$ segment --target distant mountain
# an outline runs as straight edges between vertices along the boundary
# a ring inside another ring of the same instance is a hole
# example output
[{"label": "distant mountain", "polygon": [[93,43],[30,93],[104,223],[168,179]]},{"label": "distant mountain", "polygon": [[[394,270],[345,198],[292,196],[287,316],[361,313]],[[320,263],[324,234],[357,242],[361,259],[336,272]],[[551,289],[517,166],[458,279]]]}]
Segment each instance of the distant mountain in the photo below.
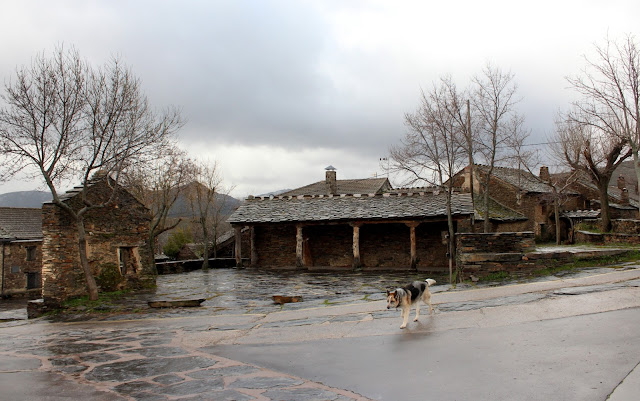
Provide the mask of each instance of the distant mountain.
[{"label": "distant mountain", "polygon": [[[215,205],[222,205],[221,214],[223,216],[229,216],[235,211],[242,202],[242,201],[227,195],[216,193],[215,196]],[[189,199],[183,193],[178,198],[170,210],[169,217],[192,217],[192,211]],[[188,186],[198,185],[199,184],[193,183]],[[189,189],[185,190],[189,192]]]},{"label": "distant mountain", "polygon": [[41,208],[43,203],[46,202],[51,201],[52,197],[50,192],[44,191],[19,191],[2,194],[0,194],[0,207],[10,207],[33,208]]}]

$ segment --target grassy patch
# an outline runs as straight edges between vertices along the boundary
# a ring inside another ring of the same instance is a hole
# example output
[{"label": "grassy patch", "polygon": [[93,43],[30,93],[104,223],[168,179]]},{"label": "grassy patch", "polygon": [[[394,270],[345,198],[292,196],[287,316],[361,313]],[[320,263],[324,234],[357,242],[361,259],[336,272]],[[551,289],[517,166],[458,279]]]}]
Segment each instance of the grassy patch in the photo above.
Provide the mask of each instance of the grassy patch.
[{"label": "grassy patch", "polygon": [[500,281],[511,279],[511,275],[509,272],[505,271],[499,271],[497,272],[493,272],[481,277],[479,277],[479,281],[483,282]]},{"label": "grassy patch", "polygon": [[63,310],[82,310],[87,313],[100,313],[111,312],[113,311],[114,301],[121,299],[125,295],[131,292],[131,290],[120,290],[122,291],[105,292],[99,293],[99,297],[98,300],[93,301],[89,299],[88,295],[80,297],[69,299],[62,303]]}]

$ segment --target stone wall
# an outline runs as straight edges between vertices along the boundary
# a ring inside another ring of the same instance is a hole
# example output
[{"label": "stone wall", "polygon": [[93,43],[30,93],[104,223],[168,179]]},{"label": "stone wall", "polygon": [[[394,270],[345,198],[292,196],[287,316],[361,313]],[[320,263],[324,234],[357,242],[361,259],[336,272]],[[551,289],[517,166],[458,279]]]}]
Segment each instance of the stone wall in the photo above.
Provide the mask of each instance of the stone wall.
[{"label": "stone wall", "polygon": [[636,234],[614,233],[603,233],[605,234],[582,231],[576,231],[574,235],[575,241],[577,243],[607,244],[615,243],[618,244],[640,244],[640,235]]},{"label": "stone wall", "polygon": [[632,219],[617,219],[611,221],[612,225],[612,231],[616,233],[627,234],[640,234],[640,220]]},{"label": "stone wall", "polygon": [[[291,268],[296,266],[296,229],[295,225],[281,224],[283,225],[263,225],[255,226],[255,237],[256,249],[258,257],[257,264],[258,267],[272,268]],[[242,257],[244,258],[250,255],[250,247],[245,247],[243,242],[242,247]]]},{"label": "stone wall", "polygon": [[0,278],[3,296],[10,295],[18,295],[27,294],[33,297],[39,297],[41,292],[42,282],[41,276],[42,258],[42,241],[39,240],[35,241],[30,240],[28,241],[15,241],[2,244],[2,264],[3,272]]},{"label": "stone wall", "polygon": [[[126,191],[120,189],[116,203],[111,206],[93,210],[85,215],[85,227],[87,235],[87,252],[90,268],[99,285],[107,286],[105,277],[111,272],[116,272],[117,288],[136,288],[149,286],[155,283],[155,271],[151,251],[148,245],[148,236],[150,228],[150,218],[148,210]],[[68,298],[87,294],[86,281],[79,260],[77,226],[67,212],[52,204],[43,204],[43,261],[42,265],[43,283],[43,297],[46,303],[58,304]],[[102,182],[91,187],[88,198],[95,203],[110,196],[110,189]],[[65,201],[77,210],[81,206],[81,199],[77,196]]]},{"label": "stone wall", "polygon": [[534,232],[511,232],[509,233],[460,233],[456,234],[457,252],[457,265],[462,269],[465,280],[471,275],[479,277],[492,273],[502,271],[513,272],[531,270],[535,265],[535,261],[527,259],[524,255],[535,250]]}]

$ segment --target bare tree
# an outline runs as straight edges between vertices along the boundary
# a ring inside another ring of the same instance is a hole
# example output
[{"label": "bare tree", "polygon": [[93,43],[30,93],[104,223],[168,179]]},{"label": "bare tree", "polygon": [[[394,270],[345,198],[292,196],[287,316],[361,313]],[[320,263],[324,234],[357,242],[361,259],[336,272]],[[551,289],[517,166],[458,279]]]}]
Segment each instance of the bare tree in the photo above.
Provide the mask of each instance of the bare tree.
[{"label": "bare tree", "polygon": [[137,166],[126,173],[124,177],[124,184],[151,212],[151,229],[149,235],[149,244],[152,254],[156,254],[156,240],[163,233],[173,229],[181,223],[181,219],[169,219],[170,211],[182,194],[188,183],[192,182],[195,176],[195,166],[193,161],[189,159],[185,152],[171,145],[162,151],[158,159],[144,165]]},{"label": "bare tree", "polygon": [[190,186],[188,197],[189,199],[194,219],[198,222],[198,226],[202,233],[203,245],[203,263],[202,268],[206,270],[209,266],[209,256],[211,244],[215,242],[217,234],[219,211],[220,206],[217,201],[218,197],[217,189],[218,191],[222,181],[219,173],[216,162],[200,162],[196,164],[195,176],[195,180]]},{"label": "bare tree", "polygon": [[405,114],[405,124],[408,130],[399,146],[391,147],[390,154],[393,161],[393,169],[408,175],[407,183],[425,182],[436,186],[445,191],[447,212],[449,248],[449,268],[450,282],[454,282],[453,265],[453,256],[455,252],[455,235],[451,210],[451,205],[453,186],[451,179],[464,162],[464,129],[457,115],[461,108],[461,99],[450,77],[443,77],[427,94],[422,90],[420,104],[415,112]]},{"label": "bare tree", "polygon": [[[575,107],[572,111],[560,116],[556,121],[556,130],[551,149],[558,159],[562,159],[573,170],[584,173],[593,183],[597,187],[601,208],[601,229],[608,232],[611,228],[611,219],[608,194],[608,188],[611,177],[616,168],[633,153],[626,137],[592,122],[594,117],[584,113],[580,107]],[[602,119],[603,115],[596,118]]]},{"label": "bare tree", "polygon": [[[166,142],[181,125],[180,113],[176,110],[168,110],[159,114],[151,110],[137,78],[116,59],[96,70],[82,60],[74,49],[66,51],[60,46],[49,59],[44,53],[38,55],[30,66],[17,69],[16,80],[5,85],[5,93],[2,97],[6,105],[0,111],[0,152],[5,158],[3,176],[7,177],[21,170],[42,178],[51,192],[54,204],[66,212],[76,224],[78,235],[78,251],[90,299],[98,299],[98,289],[88,263],[84,217],[89,211],[111,205],[116,201],[121,172],[156,157],[154,150]],[[58,189],[63,180],[78,180],[82,182],[80,193],[82,207],[76,210],[61,200]],[[87,194],[92,182],[105,179],[112,189],[110,195],[96,203],[89,200]]]},{"label": "bare tree", "polygon": [[[606,38],[604,45],[595,45],[595,59],[585,58],[586,66],[581,75],[567,79],[573,88],[582,98],[574,103],[574,111],[567,116],[576,124],[590,127],[590,133],[595,136],[597,131],[606,137],[614,138],[615,143],[626,140],[633,156],[636,178],[640,181],[640,54],[638,46],[633,35],[628,34],[622,39],[616,42]],[[589,172],[596,185],[604,185],[607,173],[606,169],[600,168],[601,173]],[[617,163],[612,163],[612,167],[617,167]],[[593,140],[590,145],[594,145]]]},{"label": "bare tree", "polygon": [[472,84],[472,103],[477,121],[477,127],[473,141],[476,161],[479,156],[486,166],[481,184],[483,197],[484,232],[490,232],[489,211],[489,188],[492,175],[495,166],[509,157],[508,152],[509,148],[508,143],[513,133],[514,121],[523,120],[516,112],[515,107],[519,100],[516,96],[517,86],[514,81],[514,75],[491,65],[487,64],[481,75],[473,77]]}]

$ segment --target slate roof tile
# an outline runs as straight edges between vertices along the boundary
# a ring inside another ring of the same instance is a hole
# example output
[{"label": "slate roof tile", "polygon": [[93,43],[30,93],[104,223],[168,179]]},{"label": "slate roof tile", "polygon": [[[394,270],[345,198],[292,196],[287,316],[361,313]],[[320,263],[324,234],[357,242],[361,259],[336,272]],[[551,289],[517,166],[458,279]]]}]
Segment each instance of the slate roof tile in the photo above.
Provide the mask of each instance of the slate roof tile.
[{"label": "slate roof tile", "polygon": [[[280,196],[268,199],[261,198],[249,199],[235,211],[228,221],[233,224],[252,223],[282,223],[286,222],[339,221],[367,220],[372,221],[403,219],[420,219],[446,216],[446,198],[444,193],[438,194],[414,194],[410,197],[406,194],[398,195],[394,194],[350,196],[328,196],[300,197]],[[452,215],[457,216],[467,216],[474,213],[469,194],[454,194],[452,198]]]},{"label": "slate roof tile", "polygon": [[18,208],[0,207],[0,239],[8,240],[21,239],[40,239],[43,237],[42,230],[42,210],[38,208]]}]

